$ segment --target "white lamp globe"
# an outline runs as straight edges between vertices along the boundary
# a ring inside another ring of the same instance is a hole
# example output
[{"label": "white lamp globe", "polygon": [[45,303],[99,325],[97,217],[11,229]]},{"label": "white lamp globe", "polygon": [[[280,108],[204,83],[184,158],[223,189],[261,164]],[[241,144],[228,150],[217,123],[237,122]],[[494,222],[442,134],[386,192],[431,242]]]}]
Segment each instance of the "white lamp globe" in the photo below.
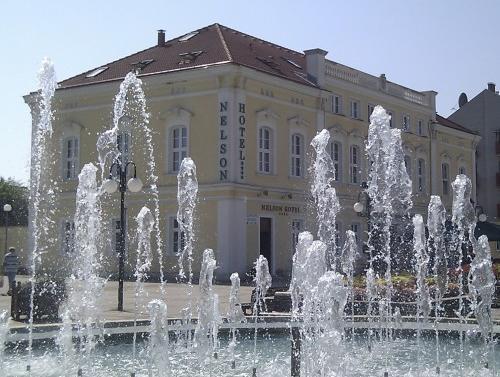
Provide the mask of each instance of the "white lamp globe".
[{"label": "white lamp globe", "polygon": [[104,181],[102,187],[105,192],[109,194],[111,194],[117,191],[118,187],[118,183],[116,180],[112,179],[108,179]]},{"label": "white lamp globe", "polygon": [[9,212],[12,211],[12,206],[9,204],[5,204],[3,207],[3,211],[5,212]]},{"label": "white lamp globe", "polygon": [[127,186],[130,191],[134,193],[140,192],[142,190],[143,184],[140,178],[135,177],[130,179],[129,179],[127,183]]},{"label": "white lamp globe", "polygon": [[358,202],[356,202],[353,207],[355,212],[357,213],[361,213],[364,209],[364,205],[362,203]]},{"label": "white lamp globe", "polygon": [[480,213],[482,214],[479,214],[478,218],[480,222],[485,222],[487,219],[487,215],[484,213]]}]

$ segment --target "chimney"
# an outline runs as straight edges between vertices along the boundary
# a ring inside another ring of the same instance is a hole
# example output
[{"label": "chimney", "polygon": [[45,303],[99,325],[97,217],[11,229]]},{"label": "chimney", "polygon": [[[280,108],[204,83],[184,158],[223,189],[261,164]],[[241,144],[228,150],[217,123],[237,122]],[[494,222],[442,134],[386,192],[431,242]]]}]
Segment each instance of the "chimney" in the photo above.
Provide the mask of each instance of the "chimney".
[{"label": "chimney", "polygon": [[325,57],[328,52],[322,49],[316,48],[317,49],[305,50],[304,53],[306,57],[306,69],[307,75],[313,78],[318,86],[325,86]]},{"label": "chimney", "polygon": [[494,93],[495,93],[495,83],[492,82],[488,82],[487,87],[488,85],[488,90]]},{"label": "chimney", "polygon": [[161,29],[159,30],[158,31],[158,41],[157,45],[158,47],[162,47],[165,46],[165,30]]}]

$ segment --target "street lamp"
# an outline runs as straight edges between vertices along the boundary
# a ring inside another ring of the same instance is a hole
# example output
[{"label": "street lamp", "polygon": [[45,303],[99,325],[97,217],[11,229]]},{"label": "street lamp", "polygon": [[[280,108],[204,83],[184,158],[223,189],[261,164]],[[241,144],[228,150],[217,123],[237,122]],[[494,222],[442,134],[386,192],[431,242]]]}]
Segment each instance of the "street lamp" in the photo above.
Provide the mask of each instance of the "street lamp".
[{"label": "street lamp", "polygon": [[3,210],[5,214],[5,243],[4,248],[5,252],[7,252],[8,244],[8,215],[12,210],[12,208],[11,204],[4,204],[3,209]]},{"label": "street lamp", "polygon": [[[365,190],[369,187],[368,186],[366,182],[362,182],[360,186],[362,190],[358,193],[358,197],[356,202],[353,207],[354,211],[359,215],[357,216],[366,217],[368,222],[369,223],[371,211],[370,199],[368,194]],[[362,194],[363,195],[365,196],[365,200],[366,206],[362,203],[361,198]]]},{"label": "street lamp", "polygon": [[[131,192],[136,193],[142,191],[143,184],[136,174],[136,166],[134,162],[129,161],[124,164],[118,160],[111,164],[109,178],[103,182],[102,188],[106,193],[111,194],[119,190],[121,194],[120,219],[120,231],[119,254],[118,288],[118,311],[123,311],[123,292],[124,270],[125,248],[125,193],[128,188]],[[127,181],[128,172],[131,165],[133,168],[133,177]]]}]

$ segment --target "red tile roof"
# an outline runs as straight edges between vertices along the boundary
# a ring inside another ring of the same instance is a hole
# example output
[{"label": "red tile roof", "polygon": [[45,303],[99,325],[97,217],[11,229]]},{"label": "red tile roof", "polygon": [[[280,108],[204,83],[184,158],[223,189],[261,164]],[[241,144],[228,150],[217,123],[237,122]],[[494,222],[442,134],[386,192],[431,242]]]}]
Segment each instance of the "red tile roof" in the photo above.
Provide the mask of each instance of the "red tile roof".
[{"label": "red tile roof", "polygon": [[443,117],[438,114],[436,114],[436,122],[444,126],[458,130],[464,132],[472,134],[477,134],[477,133],[455,122]]},{"label": "red tile roof", "polygon": [[[305,69],[305,55],[300,53],[245,34],[218,24],[214,24],[195,31],[195,35],[185,41],[179,41],[183,36],[167,41],[164,46],[155,46],[93,69],[65,80],[60,83],[61,88],[85,85],[123,79],[127,73],[134,69],[134,64],[143,61],[153,59],[151,63],[147,65],[140,71],[140,75],[156,74],[184,69],[192,69],[202,66],[224,63],[236,64],[248,67],[310,86],[316,86],[315,84],[307,80]],[[105,71],[93,77],[85,77],[100,67],[108,67]],[[203,51],[190,61],[189,56],[181,55]]]}]

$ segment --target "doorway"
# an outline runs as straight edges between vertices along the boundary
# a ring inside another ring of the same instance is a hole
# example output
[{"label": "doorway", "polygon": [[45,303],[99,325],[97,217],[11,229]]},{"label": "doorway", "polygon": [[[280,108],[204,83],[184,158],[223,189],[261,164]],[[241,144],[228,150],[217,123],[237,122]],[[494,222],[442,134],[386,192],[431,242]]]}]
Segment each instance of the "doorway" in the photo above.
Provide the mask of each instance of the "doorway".
[{"label": "doorway", "polygon": [[272,273],[273,269],[272,250],[272,218],[262,217],[260,219],[260,254],[266,258],[268,262],[270,272]]}]

